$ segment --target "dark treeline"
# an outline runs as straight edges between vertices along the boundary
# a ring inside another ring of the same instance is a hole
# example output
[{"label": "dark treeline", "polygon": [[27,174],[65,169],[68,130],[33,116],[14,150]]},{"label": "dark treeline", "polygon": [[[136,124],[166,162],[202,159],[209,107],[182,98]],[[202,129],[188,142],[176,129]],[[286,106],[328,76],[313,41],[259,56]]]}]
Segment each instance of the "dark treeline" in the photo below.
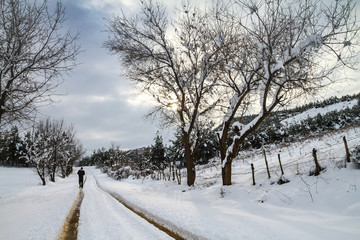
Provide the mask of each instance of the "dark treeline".
[{"label": "dark treeline", "polygon": [[[96,166],[103,169],[104,172],[116,172],[114,178],[120,179],[131,174],[146,175],[156,172],[160,172],[172,165],[181,168],[185,166],[184,157],[184,147],[180,131],[175,132],[175,140],[172,140],[170,146],[164,146],[163,139],[158,133],[154,140],[154,145],[134,150],[123,150],[116,146],[112,146],[108,149],[102,148],[95,151],[89,156],[82,158],[78,163],[79,166]],[[211,127],[209,126],[203,128],[203,129],[199,146],[197,147],[195,159],[197,164],[205,164],[218,155],[218,150],[217,141]]]},{"label": "dark treeline", "polygon": [[1,132],[0,139],[0,163],[2,166],[23,167],[27,167],[30,165],[29,164],[26,159],[25,142],[23,138],[20,135],[19,131],[17,127],[12,127],[11,129],[3,132]]},{"label": "dark treeline", "polygon": [[[52,172],[53,179],[56,172],[63,176],[71,173],[73,164],[84,166],[97,166],[107,171],[121,171],[115,177],[120,179],[129,175],[134,171],[146,175],[153,172],[162,171],[171,165],[181,168],[185,166],[184,159],[184,144],[182,138],[181,131],[176,131],[168,147],[164,145],[162,137],[158,133],[154,139],[154,144],[140,149],[124,150],[117,146],[112,146],[108,148],[101,148],[93,152],[90,156],[79,158],[83,152],[81,147],[74,138],[72,133],[73,129],[64,127],[61,122],[45,122],[38,124],[38,128],[21,135],[17,127],[2,132],[0,136],[0,165],[16,167],[41,167],[42,161],[56,157],[57,160],[47,162],[44,166],[44,173]],[[360,122],[360,94],[350,96],[346,96],[339,98],[333,97],[320,102],[312,103],[292,109],[274,112],[244,143],[242,150],[260,148],[264,145],[289,141],[325,131],[334,130]],[[200,136],[200,140],[195,152],[196,164],[206,164],[214,158],[219,156],[219,147],[216,133],[220,128],[213,125],[203,126]],[[287,126],[280,122],[285,119],[310,109],[319,108],[346,101],[359,100],[354,107],[338,111],[331,111],[324,115],[318,115]],[[72,146],[72,153],[71,157],[67,148],[56,148],[57,156],[52,155],[50,136],[46,135],[46,131],[52,135],[52,144]],[[254,116],[248,116],[238,121],[245,124],[251,120]],[[56,142],[54,137],[57,125],[61,129]],[[33,152],[36,138],[39,143],[37,155]],[[41,135],[45,138],[41,141],[40,132],[45,132]],[[61,155],[61,150],[70,156]],[[52,123],[53,131],[48,128]],[[42,152],[45,159],[40,158]],[[29,151],[33,151],[32,158]],[[50,171],[50,164],[54,170]],[[123,168],[128,167],[125,173]],[[70,137],[71,141],[65,140]]]}]

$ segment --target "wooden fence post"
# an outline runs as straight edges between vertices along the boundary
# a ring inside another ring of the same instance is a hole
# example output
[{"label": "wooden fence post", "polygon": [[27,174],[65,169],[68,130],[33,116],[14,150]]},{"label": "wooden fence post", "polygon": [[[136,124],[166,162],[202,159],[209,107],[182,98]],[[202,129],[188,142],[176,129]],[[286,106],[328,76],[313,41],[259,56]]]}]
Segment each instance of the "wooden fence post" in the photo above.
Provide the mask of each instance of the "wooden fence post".
[{"label": "wooden fence post", "polygon": [[345,147],[346,155],[346,160],[349,164],[350,162],[350,154],[346,138],[344,135],[343,139]]},{"label": "wooden fence post", "polygon": [[317,158],[317,153],[316,155],[317,150],[314,148],[313,147],[312,154],[314,159],[315,165],[315,169],[314,176],[315,176],[319,175],[322,170],[323,170],[319,164]]},{"label": "wooden fence post", "polygon": [[263,153],[265,158],[266,168],[267,168],[268,178],[270,179],[271,178],[269,169],[268,164],[267,158],[266,155],[265,149],[263,149]]},{"label": "wooden fence post", "polygon": [[281,170],[281,174],[284,175],[284,173],[281,161],[280,156],[280,154],[278,154],[278,158]]},{"label": "wooden fence post", "polygon": [[255,179],[254,170],[254,166],[252,162],[251,165],[252,173],[253,185],[255,185]]}]

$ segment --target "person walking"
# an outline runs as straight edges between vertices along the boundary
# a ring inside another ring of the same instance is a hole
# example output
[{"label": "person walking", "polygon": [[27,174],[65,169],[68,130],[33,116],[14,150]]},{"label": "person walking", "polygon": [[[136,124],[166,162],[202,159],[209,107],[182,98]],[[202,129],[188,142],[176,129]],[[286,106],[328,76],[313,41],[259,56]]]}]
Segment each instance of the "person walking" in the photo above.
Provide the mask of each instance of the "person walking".
[{"label": "person walking", "polygon": [[80,170],[79,169],[77,173],[79,177],[79,187],[82,188],[83,188],[84,180],[85,170],[84,172],[83,167],[81,167]]}]

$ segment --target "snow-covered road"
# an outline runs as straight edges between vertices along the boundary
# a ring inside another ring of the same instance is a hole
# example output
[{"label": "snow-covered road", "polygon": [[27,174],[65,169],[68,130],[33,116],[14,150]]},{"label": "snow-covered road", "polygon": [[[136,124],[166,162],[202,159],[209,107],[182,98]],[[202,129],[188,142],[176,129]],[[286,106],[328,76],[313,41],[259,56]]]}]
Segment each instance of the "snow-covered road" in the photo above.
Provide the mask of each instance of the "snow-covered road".
[{"label": "snow-covered road", "polygon": [[121,204],[113,197],[99,188],[93,175],[88,171],[86,184],[83,189],[84,197],[80,210],[80,215],[78,233],[78,239],[125,239],[173,239],[168,235],[137,215]]},{"label": "snow-covered road", "polygon": [[[79,192],[76,173],[65,179],[58,178],[56,183],[49,182],[46,186],[42,186],[37,176],[32,169],[22,168],[4,168],[0,167],[0,240],[45,240],[58,239],[68,213]],[[91,240],[105,239],[109,240],[116,239],[173,239],[166,233],[162,231],[125,207],[116,199],[98,187],[94,176],[92,170],[99,174],[95,169],[86,169],[87,180],[83,189],[82,188],[83,198],[80,208],[80,213],[77,239]]]}]

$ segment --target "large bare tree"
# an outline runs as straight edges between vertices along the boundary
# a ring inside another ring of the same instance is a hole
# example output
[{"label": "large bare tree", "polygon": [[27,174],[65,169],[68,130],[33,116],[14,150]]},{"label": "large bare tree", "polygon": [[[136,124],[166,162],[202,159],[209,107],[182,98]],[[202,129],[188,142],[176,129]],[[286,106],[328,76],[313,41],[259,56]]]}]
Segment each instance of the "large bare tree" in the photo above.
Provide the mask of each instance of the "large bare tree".
[{"label": "large bare tree", "polygon": [[[245,139],[277,108],[308,94],[313,94],[332,82],[332,74],[342,67],[354,68],[358,51],[358,27],[353,11],[355,3],[351,0],[324,1],[302,0],[298,1],[276,0],[272,1],[238,0],[234,2],[219,0],[215,0],[212,7],[197,9],[184,3],[175,18],[172,32],[168,30],[168,19],[162,6],[148,1],[142,1],[141,14],[131,19],[123,15],[110,20],[108,26],[110,38],[104,45],[112,52],[119,55],[126,69],[127,77],[140,85],[141,89],[151,94],[158,104],[155,112],[160,114],[165,123],[177,123],[182,131],[188,175],[188,185],[193,185],[195,178],[193,155],[197,145],[197,138],[201,124],[216,117],[222,119],[222,129],[218,135],[220,145],[223,185],[231,185],[231,163],[238,154]],[[250,112],[258,115],[249,123],[244,123],[241,117]],[[229,134],[232,130],[236,133],[229,145]],[[171,104],[178,104],[177,111],[170,111]]]},{"label": "large bare tree", "polygon": [[194,184],[195,176],[194,154],[198,145],[200,127],[200,123],[209,117],[208,112],[219,101],[219,96],[216,92],[216,79],[211,77],[218,65],[219,61],[218,57],[219,49],[214,38],[207,32],[209,16],[205,13],[185,3],[177,13],[176,18],[171,26],[164,5],[150,1],[141,1],[141,12],[136,17],[129,17],[124,14],[108,20],[107,29],[109,33],[109,40],[104,44],[111,52],[120,56],[125,70],[125,77],[136,83],[139,88],[152,96],[156,104],[151,114],[160,116],[163,125],[176,125],[181,129],[185,151],[185,157],[187,169],[187,184],[190,186]]},{"label": "large bare tree", "polygon": [[[223,125],[221,133],[218,135],[220,143],[223,183],[225,185],[231,185],[231,167],[232,161],[238,154],[245,139],[278,107],[305,96],[314,93],[335,81],[333,73],[338,69],[344,67],[354,68],[356,63],[359,44],[359,28],[354,13],[354,1],[350,0],[323,1],[301,0],[296,2],[283,0],[268,1],[238,0],[236,5],[232,7],[232,11],[223,12],[219,17],[233,29],[237,30],[225,37],[225,41],[233,42],[231,38],[238,37],[237,44],[230,43],[223,51],[224,66],[219,73],[224,83],[228,88],[227,93],[229,105],[223,117]],[[249,114],[249,110],[257,115],[249,124],[242,121],[243,114]],[[232,129],[235,133],[230,145],[227,145],[227,139]]]},{"label": "large bare tree", "polygon": [[70,32],[63,29],[63,24],[65,20],[65,8],[59,1],[53,13],[49,10],[47,1],[42,2],[21,0],[0,0],[0,116],[0,128],[15,121],[19,122],[30,119],[39,106],[50,102],[55,89],[62,81],[61,76],[75,66],[76,57],[79,53],[79,47],[76,43],[77,35],[72,35]]}]

